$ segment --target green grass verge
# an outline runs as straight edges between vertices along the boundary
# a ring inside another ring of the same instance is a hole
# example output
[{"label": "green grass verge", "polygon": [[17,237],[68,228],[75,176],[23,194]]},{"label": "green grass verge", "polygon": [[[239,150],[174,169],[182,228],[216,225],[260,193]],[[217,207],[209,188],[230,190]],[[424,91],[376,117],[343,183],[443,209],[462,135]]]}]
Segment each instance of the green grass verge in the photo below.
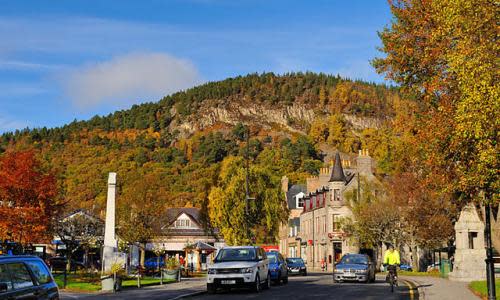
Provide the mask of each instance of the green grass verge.
[{"label": "green grass verge", "polygon": [[[69,290],[84,291],[93,292],[101,290],[101,286],[99,277],[79,274],[69,274],[67,277],[66,289]],[[61,273],[57,275],[53,275],[55,280],[60,289],[62,289],[64,285],[64,277]]]},{"label": "green grass verge", "polygon": [[[486,281],[473,281],[469,284],[469,288],[476,294],[484,298],[488,296],[487,288],[487,284]],[[496,299],[500,299],[500,293],[499,295],[500,287],[500,279],[497,279],[495,283],[497,294],[497,295]]]},{"label": "green grass verge", "polygon": [[[145,277],[141,279],[141,286],[159,285],[161,281],[160,282],[160,278],[146,277]],[[129,278],[122,281],[122,288],[126,288],[137,287],[137,279],[135,278]],[[163,279],[163,284],[166,284],[175,282],[175,280],[171,279]]]},{"label": "green grass verge", "polygon": [[[101,284],[99,275],[76,274],[68,274],[67,279],[66,290],[70,290],[84,292],[95,292],[101,290]],[[140,283],[141,281],[141,286],[145,286],[160,285],[160,278],[148,277],[142,277]],[[132,288],[137,287],[137,279],[132,277],[127,278],[123,279],[122,284],[122,288]],[[64,278],[62,274],[53,275],[55,280],[60,289],[63,289],[64,283],[63,285]],[[172,279],[163,279],[163,283],[166,284],[176,282]]]}]

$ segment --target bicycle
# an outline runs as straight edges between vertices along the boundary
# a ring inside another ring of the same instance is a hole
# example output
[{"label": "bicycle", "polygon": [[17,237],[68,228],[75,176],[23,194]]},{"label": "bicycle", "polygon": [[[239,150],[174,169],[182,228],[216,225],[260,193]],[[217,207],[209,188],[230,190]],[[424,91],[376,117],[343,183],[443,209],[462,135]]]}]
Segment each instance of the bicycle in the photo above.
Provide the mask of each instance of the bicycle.
[{"label": "bicycle", "polygon": [[397,266],[395,265],[389,265],[387,266],[388,274],[388,279],[391,289],[391,293],[395,292],[394,291],[394,287],[395,285],[397,286],[396,270]]}]

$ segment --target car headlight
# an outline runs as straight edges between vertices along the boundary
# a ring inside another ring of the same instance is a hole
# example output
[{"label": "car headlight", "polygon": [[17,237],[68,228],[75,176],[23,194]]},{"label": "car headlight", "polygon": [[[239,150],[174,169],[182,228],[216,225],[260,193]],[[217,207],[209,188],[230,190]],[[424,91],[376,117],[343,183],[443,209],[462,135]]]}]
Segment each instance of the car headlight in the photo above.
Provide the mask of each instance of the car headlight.
[{"label": "car headlight", "polygon": [[241,271],[241,273],[253,273],[253,268],[243,268],[239,271]]},{"label": "car headlight", "polygon": [[367,273],[367,270],[356,270],[355,273],[359,274],[363,274]]},{"label": "car headlight", "polygon": [[344,269],[335,269],[335,273],[343,273],[344,271]]},{"label": "car headlight", "polygon": [[214,268],[209,268],[207,272],[209,274],[216,274],[216,269]]},{"label": "car headlight", "polygon": [[300,269],[307,269],[305,268],[307,267],[304,266],[300,267]]}]

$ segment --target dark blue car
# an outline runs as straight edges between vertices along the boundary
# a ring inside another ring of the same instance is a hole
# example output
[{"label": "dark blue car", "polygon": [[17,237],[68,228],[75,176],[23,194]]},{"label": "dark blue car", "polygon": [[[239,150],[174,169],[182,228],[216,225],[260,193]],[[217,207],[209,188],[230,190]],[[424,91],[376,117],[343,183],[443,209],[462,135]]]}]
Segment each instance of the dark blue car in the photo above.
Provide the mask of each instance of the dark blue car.
[{"label": "dark blue car", "polygon": [[[152,257],[150,258],[145,260],[144,265],[145,268],[149,270],[157,270],[158,268],[158,258],[156,257]],[[160,258],[159,261],[160,268],[163,268],[165,265],[164,259]]]},{"label": "dark blue car", "polygon": [[289,283],[288,282],[288,270],[286,261],[280,253],[275,251],[271,251],[266,253],[269,261],[269,267],[271,278],[277,285],[281,282],[285,284]]},{"label": "dark blue car", "polygon": [[297,274],[304,275],[302,276],[307,276],[307,268],[302,258],[298,257],[294,258],[287,258],[286,260],[288,268],[288,271],[290,275]]},{"label": "dark blue car", "polygon": [[59,295],[58,287],[45,263],[40,258],[33,256],[14,256],[8,255],[6,256],[0,255],[0,299],[31,299],[36,300],[40,299],[47,300],[59,300]]}]

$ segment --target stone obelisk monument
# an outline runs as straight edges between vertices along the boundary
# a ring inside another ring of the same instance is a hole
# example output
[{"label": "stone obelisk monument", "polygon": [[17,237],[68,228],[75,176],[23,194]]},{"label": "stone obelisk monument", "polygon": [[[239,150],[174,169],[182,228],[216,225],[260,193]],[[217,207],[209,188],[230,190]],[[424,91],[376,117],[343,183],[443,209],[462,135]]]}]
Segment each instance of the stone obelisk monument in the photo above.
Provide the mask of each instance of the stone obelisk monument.
[{"label": "stone obelisk monument", "polygon": [[116,182],[116,173],[109,173],[106,211],[105,230],[104,239],[103,260],[102,258],[104,272],[110,272],[112,264],[114,263],[117,257],[118,245],[117,240],[115,236],[115,204]]}]

